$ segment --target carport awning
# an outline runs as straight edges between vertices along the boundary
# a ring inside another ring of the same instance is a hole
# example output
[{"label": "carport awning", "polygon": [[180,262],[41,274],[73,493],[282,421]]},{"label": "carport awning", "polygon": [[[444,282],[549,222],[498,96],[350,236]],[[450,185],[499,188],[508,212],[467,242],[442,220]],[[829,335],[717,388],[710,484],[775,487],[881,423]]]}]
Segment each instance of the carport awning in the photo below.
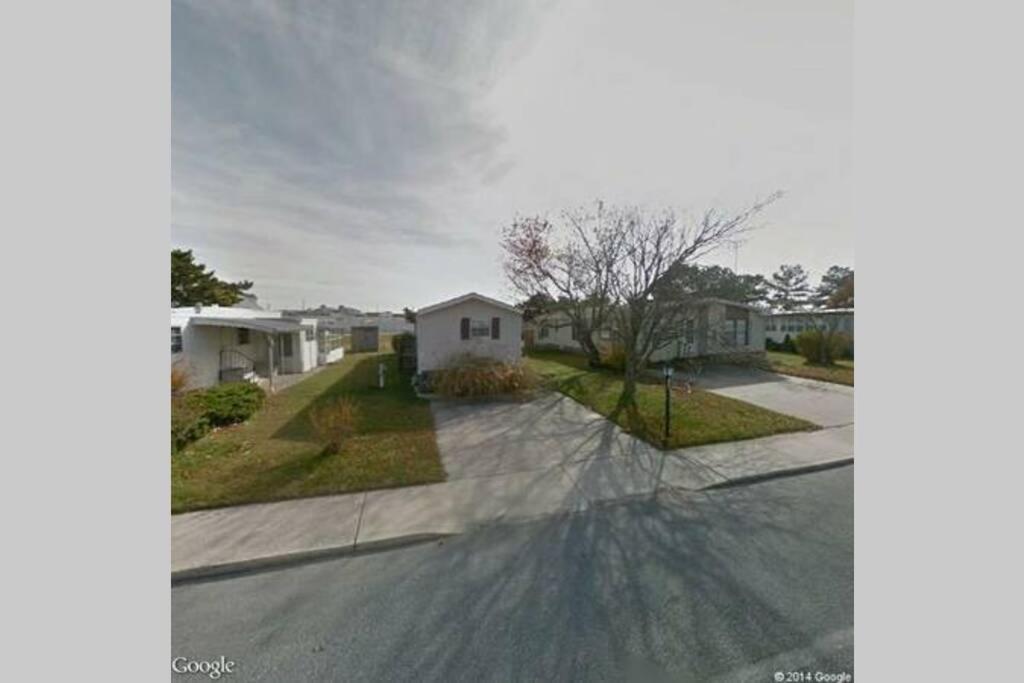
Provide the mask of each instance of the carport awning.
[{"label": "carport awning", "polygon": [[279,333],[300,332],[303,328],[299,322],[292,320],[280,318],[232,318],[210,317],[192,317],[189,324],[204,326],[220,327],[243,328],[266,333]]}]

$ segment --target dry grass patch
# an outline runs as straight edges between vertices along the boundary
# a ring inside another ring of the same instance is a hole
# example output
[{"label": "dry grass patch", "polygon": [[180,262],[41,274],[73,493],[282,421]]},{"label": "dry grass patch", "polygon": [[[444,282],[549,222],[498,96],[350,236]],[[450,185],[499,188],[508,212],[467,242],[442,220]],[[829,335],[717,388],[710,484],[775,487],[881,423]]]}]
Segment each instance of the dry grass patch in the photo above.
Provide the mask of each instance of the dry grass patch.
[{"label": "dry grass patch", "polygon": [[[289,388],[269,397],[263,409],[243,424],[215,431],[172,457],[172,512],[444,481],[445,475],[438,451],[429,403],[415,395],[407,379],[397,375],[393,354],[354,354]],[[352,415],[324,431],[316,428],[314,415],[328,414],[342,400],[351,404]],[[387,363],[388,386],[383,390],[376,388],[378,362]],[[337,451],[329,447],[328,433],[339,434]]]}]

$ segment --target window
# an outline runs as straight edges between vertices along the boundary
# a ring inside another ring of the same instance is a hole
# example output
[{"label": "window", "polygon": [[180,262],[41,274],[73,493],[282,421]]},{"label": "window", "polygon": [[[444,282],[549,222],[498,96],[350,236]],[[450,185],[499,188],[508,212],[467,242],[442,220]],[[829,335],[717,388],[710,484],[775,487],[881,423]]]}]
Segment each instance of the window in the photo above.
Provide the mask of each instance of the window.
[{"label": "window", "polygon": [[549,329],[546,325],[542,325],[540,329],[539,336],[542,340],[548,337],[549,333]]},{"label": "window", "polygon": [[237,344],[241,346],[242,345],[246,345],[250,343],[250,330],[245,328],[239,328],[237,331]]},{"label": "window", "polygon": [[491,336],[491,327],[487,320],[474,320],[471,321],[470,330],[470,334],[471,338],[487,338]]},{"label": "window", "polygon": [[745,308],[733,306],[726,306],[725,315],[725,344],[735,346],[745,346],[749,344],[749,311]]},{"label": "window", "polygon": [[693,344],[695,336],[694,333],[694,320],[688,319],[683,321],[683,335],[684,339],[687,344]]},{"label": "window", "polygon": [[575,323],[570,326],[570,333],[572,341],[578,341],[578,327]]},{"label": "window", "polygon": [[726,320],[725,335],[725,341],[726,345],[735,346],[744,346],[749,343],[748,328],[747,320],[737,319]]},{"label": "window", "polygon": [[314,341],[315,337],[314,329],[308,326],[305,330],[305,339],[307,342]]},{"label": "window", "polygon": [[171,326],[171,352],[175,353],[183,351],[183,339],[181,327]]},{"label": "window", "polygon": [[286,334],[281,336],[282,344],[282,355],[285,357],[291,357],[293,352],[292,345],[292,334]]}]

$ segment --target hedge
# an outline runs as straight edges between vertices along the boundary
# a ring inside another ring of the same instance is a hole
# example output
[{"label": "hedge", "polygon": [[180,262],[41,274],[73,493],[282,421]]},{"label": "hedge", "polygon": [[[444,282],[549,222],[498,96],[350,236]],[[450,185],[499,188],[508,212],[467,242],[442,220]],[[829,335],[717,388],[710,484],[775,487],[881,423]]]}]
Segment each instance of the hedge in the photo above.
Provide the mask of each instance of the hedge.
[{"label": "hedge", "polygon": [[265,392],[258,386],[250,382],[225,383],[208,389],[191,391],[172,399],[171,434],[172,454],[208,433],[213,427],[234,424],[245,421],[262,407],[265,400]]}]

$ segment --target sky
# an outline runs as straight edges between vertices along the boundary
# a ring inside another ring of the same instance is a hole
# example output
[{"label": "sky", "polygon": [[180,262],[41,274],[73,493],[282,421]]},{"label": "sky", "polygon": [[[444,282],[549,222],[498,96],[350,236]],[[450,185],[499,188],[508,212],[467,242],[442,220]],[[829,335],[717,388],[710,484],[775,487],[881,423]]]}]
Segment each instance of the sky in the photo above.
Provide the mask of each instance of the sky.
[{"label": "sky", "polygon": [[853,0],[745,0],[590,2],[579,0],[518,0],[227,2],[175,0],[172,4],[172,248],[189,248],[222,278],[252,280],[261,303],[277,308],[343,304],[371,311],[416,308],[471,291],[515,301],[501,268],[500,230],[518,215],[551,215],[597,201],[673,209],[685,220],[711,208],[738,211],[779,189],[786,195],[765,211],[744,243],[704,260],[767,275],[784,263],[801,263],[816,281],[831,264],[854,266],[852,203]]}]

